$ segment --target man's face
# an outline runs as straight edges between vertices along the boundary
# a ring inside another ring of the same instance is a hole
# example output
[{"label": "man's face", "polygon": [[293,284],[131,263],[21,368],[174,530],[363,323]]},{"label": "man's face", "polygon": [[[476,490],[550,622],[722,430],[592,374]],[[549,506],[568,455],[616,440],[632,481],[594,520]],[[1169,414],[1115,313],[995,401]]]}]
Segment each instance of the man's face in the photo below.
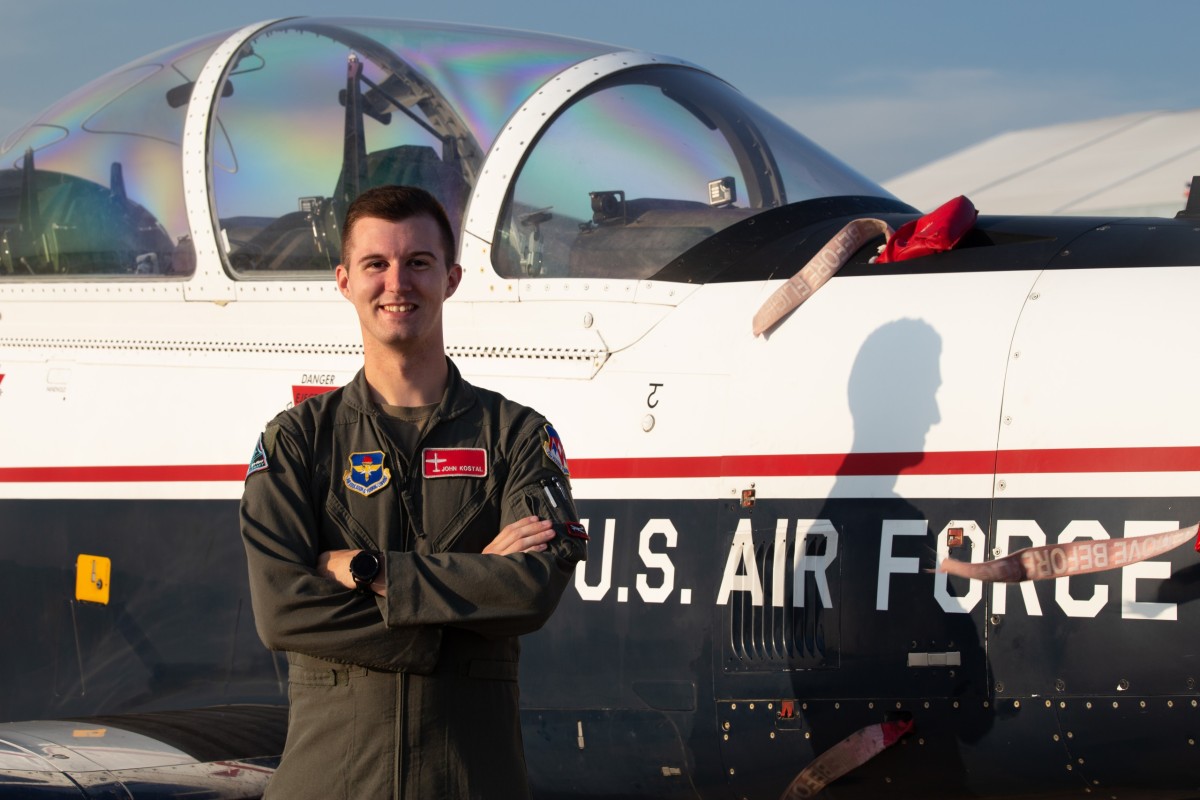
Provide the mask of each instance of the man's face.
[{"label": "man's face", "polygon": [[354,304],[359,317],[365,347],[370,348],[373,342],[398,351],[411,351],[428,346],[442,347],[442,305],[454,292],[462,278],[461,266],[448,266],[439,227],[431,216],[420,215],[397,222],[369,217],[359,219],[352,230],[349,247],[336,271],[337,284],[342,294]]}]

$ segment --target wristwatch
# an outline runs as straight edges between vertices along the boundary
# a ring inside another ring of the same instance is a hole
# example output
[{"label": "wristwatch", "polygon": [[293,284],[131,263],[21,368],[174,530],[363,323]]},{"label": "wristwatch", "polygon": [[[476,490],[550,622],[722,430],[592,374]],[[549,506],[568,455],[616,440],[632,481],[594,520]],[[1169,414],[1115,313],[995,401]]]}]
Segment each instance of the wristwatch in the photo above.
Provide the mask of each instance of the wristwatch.
[{"label": "wristwatch", "polygon": [[379,551],[362,550],[351,559],[349,566],[349,570],[358,590],[365,593],[372,592],[371,585],[379,573],[382,565]]}]

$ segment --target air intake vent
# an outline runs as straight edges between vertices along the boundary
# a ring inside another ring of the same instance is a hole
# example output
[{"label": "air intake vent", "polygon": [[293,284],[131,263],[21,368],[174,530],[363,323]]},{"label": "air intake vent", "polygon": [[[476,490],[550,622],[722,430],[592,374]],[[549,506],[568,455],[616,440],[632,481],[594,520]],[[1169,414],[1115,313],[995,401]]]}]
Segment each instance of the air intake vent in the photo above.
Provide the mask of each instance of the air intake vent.
[{"label": "air intake vent", "polygon": [[[724,644],[724,668],[726,672],[777,671],[801,669],[837,668],[840,664],[840,622],[835,610],[824,607],[815,582],[810,578],[804,582],[799,606],[795,594],[796,580],[792,573],[795,542],[790,537],[782,555],[783,570],[777,569],[774,541],[759,542],[754,549],[757,572],[763,582],[762,605],[755,605],[750,591],[733,591],[723,612],[727,617],[723,628],[729,632]],[[821,555],[827,543],[823,535],[809,535],[803,543],[808,555]],[[782,586],[776,587],[776,575],[782,575]]]}]

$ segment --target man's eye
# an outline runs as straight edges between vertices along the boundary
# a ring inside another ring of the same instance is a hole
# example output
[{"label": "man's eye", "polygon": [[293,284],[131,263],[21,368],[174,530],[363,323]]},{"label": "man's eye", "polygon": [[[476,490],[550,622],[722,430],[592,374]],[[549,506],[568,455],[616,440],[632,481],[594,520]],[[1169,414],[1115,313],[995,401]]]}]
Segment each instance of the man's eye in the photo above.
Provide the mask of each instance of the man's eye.
[{"label": "man's eye", "polygon": [[432,262],[425,259],[413,259],[408,262],[410,267],[417,269],[426,269],[432,266]]}]

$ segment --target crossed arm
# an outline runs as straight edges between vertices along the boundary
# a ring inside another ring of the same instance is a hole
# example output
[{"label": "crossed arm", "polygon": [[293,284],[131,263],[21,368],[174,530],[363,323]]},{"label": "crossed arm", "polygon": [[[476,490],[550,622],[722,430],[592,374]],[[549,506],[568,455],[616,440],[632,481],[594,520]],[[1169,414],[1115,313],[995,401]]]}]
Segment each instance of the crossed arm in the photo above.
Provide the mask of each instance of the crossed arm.
[{"label": "crossed arm", "polygon": [[[501,556],[516,553],[540,552],[547,550],[547,543],[555,537],[551,521],[529,516],[510,523],[483,549],[482,553]],[[361,550],[343,550],[326,551],[318,555],[317,568],[318,574],[335,582],[348,589],[356,588],[349,569],[350,562]],[[386,596],[386,561],[371,585],[372,591],[381,596]],[[386,559],[386,554],[381,554],[381,559]]]},{"label": "crossed arm", "polygon": [[[436,654],[441,625],[470,630],[489,637],[518,635],[538,629],[553,611],[585,547],[582,541],[552,528],[566,517],[577,519],[569,497],[557,507],[538,503],[544,493],[536,488],[514,497],[509,509],[526,514],[505,526],[481,553],[390,551],[382,556],[385,562],[370,598],[354,591],[348,563],[360,550],[320,551],[318,510],[309,494],[304,449],[293,434],[280,431],[273,441],[270,468],[249,476],[241,507],[241,525],[248,561],[251,593],[258,632],[267,647],[384,669],[428,668]],[[518,475],[516,484],[537,486],[534,473]],[[540,468],[540,459],[521,459],[531,465],[530,473]],[[530,436],[530,448],[540,447],[535,433]]]}]

